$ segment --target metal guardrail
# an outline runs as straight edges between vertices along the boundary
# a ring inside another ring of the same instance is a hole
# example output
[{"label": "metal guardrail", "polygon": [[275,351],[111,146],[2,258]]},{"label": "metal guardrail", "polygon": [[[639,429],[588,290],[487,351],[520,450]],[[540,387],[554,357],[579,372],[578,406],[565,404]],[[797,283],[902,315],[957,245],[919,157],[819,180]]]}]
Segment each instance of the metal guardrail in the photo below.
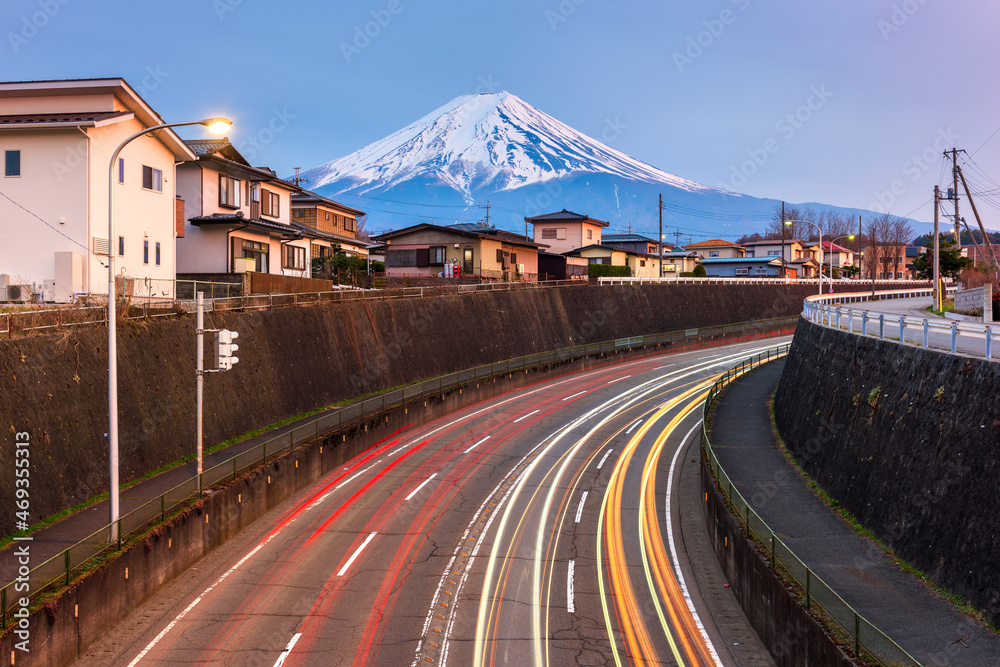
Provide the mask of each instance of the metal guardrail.
[{"label": "metal guardrail", "polygon": [[807,609],[819,608],[832,619],[853,645],[856,658],[866,653],[881,665],[920,665],[911,655],[859,613],[802,561],[766,523],[749,503],[720,464],[711,445],[707,430],[708,415],[714,403],[724,388],[746,373],[764,364],[787,355],[791,344],[784,344],[748,358],[721,375],[711,388],[704,403],[702,426],[702,453],[714,475],[717,486],[728,507],[744,525],[746,537],[755,541],[759,549],[768,556],[772,569],[794,583],[796,590]]},{"label": "metal guardrail", "polygon": [[[957,353],[959,338],[984,340],[982,352],[986,359],[993,359],[993,349],[996,336],[993,325],[954,321],[946,322],[929,318],[916,318],[898,314],[880,313],[850,308],[844,309],[841,304],[870,301],[870,295],[856,295],[842,294],[810,297],[804,301],[803,317],[813,323],[860,335],[911,343],[926,349],[935,349]],[[907,298],[932,295],[932,290],[898,290],[875,293],[880,299]],[[940,334],[948,337],[949,345],[945,347],[932,345],[931,334]],[[860,325],[860,333],[855,329],[855,319]]]},{"label": "metal guardrail", "polygon": [[[195,476],[122,516],[118,519],[117,542],[110,543],[111,523],[32,569],[27,575],[31,587],[29,598],[32,604],[70,581],[95,559],[121,548],[123,540],[144,532],[182,506],[199,497],[204,489],[227,483],[242,474],[291,451],[294,447],[348,424],[418,398],[466,383],[558,361],[569,361],[592,355],[688,339],[697,336],[710,336],[752,329],[762,329],[795,324],[797,316],[752,321],[606,341],[533,354],[476,367],[385,392],[326,413],[283,434],[237,454]],[[15,582],[10,582],[0,589],[0,630],[12,619],[9,611],[25,593],[12,594]]]}]

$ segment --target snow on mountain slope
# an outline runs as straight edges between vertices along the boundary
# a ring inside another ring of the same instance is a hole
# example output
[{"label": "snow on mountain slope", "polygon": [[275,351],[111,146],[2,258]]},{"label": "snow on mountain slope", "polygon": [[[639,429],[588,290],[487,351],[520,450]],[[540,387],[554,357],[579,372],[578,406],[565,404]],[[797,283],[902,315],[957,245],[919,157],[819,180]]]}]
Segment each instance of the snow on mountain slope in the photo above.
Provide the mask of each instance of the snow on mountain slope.
[{"label": "snow on mountain slope", "polygon": [[580,173],[610,174],[632,181],[663,184],[689,191],[707,192],[715,190],[655,168],[610,147],[573,129],[508,92],[459,96],[400,131],[346,156],[303,173],[313,189],[322,188],[327,192],[349,191],[356,193],[383,191],[415,178],[449,187],[459,192],[467,203],[473,203],[477,191],[503,192]]}]

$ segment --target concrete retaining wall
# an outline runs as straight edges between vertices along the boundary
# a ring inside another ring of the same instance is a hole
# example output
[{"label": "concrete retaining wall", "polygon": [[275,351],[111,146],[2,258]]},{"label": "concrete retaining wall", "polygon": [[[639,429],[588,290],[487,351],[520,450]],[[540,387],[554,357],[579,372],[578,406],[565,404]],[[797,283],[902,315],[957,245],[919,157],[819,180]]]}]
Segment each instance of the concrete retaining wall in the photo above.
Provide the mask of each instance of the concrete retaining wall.
[{"label": "concrete retaining wall", "polygon": [[1000,495],[996,481],[1000,478],[1000,405],[1000,363],[907,346],[829,329],[801,320],[775,397],[776,422],[785,442],[805,471],[828,493],[895,552],[940,585],[972,602],[993,623],[1000,623],[1000,563],[994,555],[1000,551]]},{"label": "concrete retaining wall", "polygon": [[701,463],[702,490],[705,498],[705,514],[709,536],[725,575],[748,620],[780,667],[847,667],[854,664],[822,627],[798,601],[771,570],[768,563],[751,542],[744,536],[739,522],[726,505],[725,500],[716,487],[715,480],[704,458]]}]

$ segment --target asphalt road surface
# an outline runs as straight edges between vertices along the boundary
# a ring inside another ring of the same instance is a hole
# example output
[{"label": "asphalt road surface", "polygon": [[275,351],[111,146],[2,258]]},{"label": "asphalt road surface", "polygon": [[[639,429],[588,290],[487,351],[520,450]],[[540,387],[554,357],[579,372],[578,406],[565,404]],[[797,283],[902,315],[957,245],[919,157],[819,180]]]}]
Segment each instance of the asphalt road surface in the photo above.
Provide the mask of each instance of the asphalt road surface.
[{"label": "asphalt road surface", "polygon": [[549,380],[466,408],[429,424],[395,433],[282,505],[211,554],[133,614],[80,661],[83,665],[207,664],[212,665],[608,665],[612,664],[771,665],[725,585],[705,536],[697,479],[699,407],[715,376],[748,355],[786,341],[787,337],[627,361]]}]

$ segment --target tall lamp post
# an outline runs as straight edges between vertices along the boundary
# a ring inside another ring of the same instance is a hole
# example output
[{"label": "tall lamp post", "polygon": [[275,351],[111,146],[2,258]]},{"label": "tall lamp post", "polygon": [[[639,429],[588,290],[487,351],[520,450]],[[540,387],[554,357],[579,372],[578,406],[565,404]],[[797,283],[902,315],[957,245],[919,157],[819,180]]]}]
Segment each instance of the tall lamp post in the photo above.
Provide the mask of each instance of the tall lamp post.
[{"label": "tall lamp post", "polygon": [[830,241],[831,245],[831,257],[830,261],[831,275],[831,282],[833,278],[833,264],[834,250],[833,246],[837,243],[835,242],[845,238],[852,241],[856,238],[854,234],[849,234],[845,235],[841,235]]},{"label": "tall lamp post", "polygon": [[822,280],[822,270],[824,261],[823,246],[822,230],[818,224],[809,221],[795,220],[785,220],[784,225],[791,227],[795,223],[802,223],[811,225],[816,228],[819,234],[820,253],[818,281],[819,285],[819,295],[823,295]]},{"label": "tall lamp post", "polygon": [[108,366],[109,430],[107,435],[109,443],[109,507],[110,541],[116,541],[119,537],[119,521],[118,418],[116,319],[116,299],[114,261],[114,220],[113,197],[114,173],[118,157],[125,146],[135,139],[148,133],[162,129],[193,125],[204,125],[217,134],[227,131],[232,123],[224,118],[210,118],[197,121],[161,124],[147,128],[128,137],[114,150],[109,166],[108,264]]}]

